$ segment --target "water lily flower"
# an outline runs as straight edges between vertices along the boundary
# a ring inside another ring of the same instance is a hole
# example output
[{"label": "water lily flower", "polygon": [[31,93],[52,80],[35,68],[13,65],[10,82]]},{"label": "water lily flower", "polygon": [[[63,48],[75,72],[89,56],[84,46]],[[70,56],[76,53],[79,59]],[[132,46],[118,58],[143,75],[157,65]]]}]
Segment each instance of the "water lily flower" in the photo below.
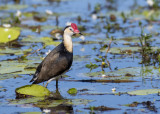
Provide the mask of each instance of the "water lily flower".
[{"label": "water lily flower", "polygon": [[70,26],[71,24],[71,22],[67,22],[66,25],[66,26]]},{"label": "water lily flower", "polygon": [[112,92],[115,92],[116,90],[115,86],[113,89],[112,87]]},{"label": "water lily flower", "polygon": [[19,11],[18,9],[15,15],[15,16],[20,17],[22,13],[21,13],[20,9]]},{"label": "water lily flower", "polygon": [[43,109],[43,112],[46,113],[50,113],[52,111],[48,109]]},{"label": "water lily flower", "polygon": [[60,33],[56,33],[55,36],[57,39],[61,39],[61,34]]},{"label": "water lily flower", "polygon": [[51,15],[54,13],[50,10],[45,10],[46,14]]},{"label": "water lily flower", "polygon": [[153,6],[154,2],[153,0],[147,0],[147,4],[150,6]]},{"label": "water lily flower", "polygon": [[11,27],[11,24],[3,24],[2,26],[7,28]]},{"label": "water lily flower", "polygon": [[85,40],[85,38],[82,34],[79,38],[83,40]]},{"label": "water lily flower", "polygon": [[97,19],[97,15],[96,14],[92,14],[91,16],[93,20],[96,20]]},{"label": "water lily flower", "polygon": [[107,75],[103,74],[102,73],[102,77],[105,77]]}]

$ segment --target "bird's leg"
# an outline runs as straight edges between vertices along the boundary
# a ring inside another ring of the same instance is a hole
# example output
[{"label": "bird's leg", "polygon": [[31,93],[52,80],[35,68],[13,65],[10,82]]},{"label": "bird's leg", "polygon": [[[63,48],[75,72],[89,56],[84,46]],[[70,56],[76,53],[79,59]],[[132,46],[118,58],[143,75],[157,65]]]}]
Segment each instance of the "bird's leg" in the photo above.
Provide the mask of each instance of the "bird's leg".
[{"label": "bird's leg", "polygon": [[50,78],[52,79],[48,80],[45,86],[47,89],[47,86],[51,81],[55,79],[56,78]]},{"label": "bird's leg", "polygon": [[45,87],[46,89],[49,82],[48,83],[48,80],[46,84]]},{"label": "bird's leg", "polygon": [[58,89],[58,78],[56,78],[56,89]]}]

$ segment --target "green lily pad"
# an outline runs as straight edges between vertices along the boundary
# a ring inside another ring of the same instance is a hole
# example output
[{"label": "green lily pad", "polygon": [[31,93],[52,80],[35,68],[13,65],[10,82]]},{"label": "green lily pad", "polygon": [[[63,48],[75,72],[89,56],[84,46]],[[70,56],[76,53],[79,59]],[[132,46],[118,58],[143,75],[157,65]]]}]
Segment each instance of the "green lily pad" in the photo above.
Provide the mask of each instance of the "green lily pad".
[{"label": "green lily pad", "polygon": [[34,84],[30,85],[27,85],[20,87],[15,90],[16,94],[16,97],[19,98],[26,98],[24,97],[29,96],[42,97],[49,96],[51,93],[48,89],[40,85]]},{"label": "green lily pad", "polygon": [[40,101],[45,100],[45,97],[29,97],[31,98],[19,99],[9,99],[7,100],[11,103],[10,104],[18,105],[16,104],[25,104],[32,103],[36,103]]},{"label": "green lily pad", "polygon": [[20,30],[19,30],[15,28],[6,28],[0,27],[0,43],[5,43],[18,39],[18,37],[20,34]]},{"label": "green lily pad", "polygon": [[[142,47],[114,47],[109,50],[110,53],[119,54],[131,54],[136,52],[140,52],[141,48]],[[151,47],[152,50],[155,51],[160,48],[156,47]],[[106,50],[102,50],[100,51],[104,51]]]},{"label": "green lily pad", "polygon": [[55,41],[57,42],[53,41],[53,39],[49,37],[46,37],[38,38],[31,36],[27,37],[29,38],[25,38],[21,41],[23,42],[27,42],[36,43],[34,42],[39,43],[40,42],[45,44],[45,46],[50,45],[55,45],[56,46],[60,44],[60,42]]},{"label": "green lily pad", "polygon": [[77,94],[77,89],[76,88],[72,88],[67,91],[69,94]]},{"label": "green lily pad", "polygon": [[[33,63],[35,63],[34,60],[28,60],[21,62],[20,62],[16,60],[14,61],[2,61],[0,62],[1,66],[0,74],[14,74],[13,76],[21,74],[31,74],[35,73],[35,70],[37,66],[37,65]],[[12,75],[9,76],[12,77]]]},{"label": "green lily pad", "polygon": [[25,5],[13,4],[14,5],[11,4],[9,5],[5,5],[1,6],[3,5],[0,6],[0,10],[15,10],[27,8],[29,6]]},{"label": "green lily pad", "polygon": [[95,72],[87,73],[84,75],[89,76],[93,76],[98,77],[109,78],[110,80],[121,79],[128,79],[132,78],[133,80],[133,77],[142,77],[146,76],[144,77],[150,76],[148,77],[152,76],[152,78],[154,77],[158,77],[156,76],[160,75],[160,73],[159,68],[157,68],[153,66],[146,66],[144,67],[134,67],[119,69],[115,71],[109,72]]},{"label": "green lily pad", "polygon": [[127,92],[128,94],[133,95],[144,95],[155,94],[160,92],[160,89],[145,89],[143,90],[138,90]]},{"label": "green lily pad", "polygon": [[26,17],[33,17],[33,16],[38,14],[38,12],[25,12],[22,14]]},{"label": "green lily pad", "polygon": [[0,80],[3,80],[13,78],[21,77],[23,76],[12,74],[0,74]]},{"label": "green lily pad", "polygon": [[17,55],[21,55],[32,51],[32,49],[13,49],[6,47],[4,49],[0,49],[0,55],[12,54]]}]

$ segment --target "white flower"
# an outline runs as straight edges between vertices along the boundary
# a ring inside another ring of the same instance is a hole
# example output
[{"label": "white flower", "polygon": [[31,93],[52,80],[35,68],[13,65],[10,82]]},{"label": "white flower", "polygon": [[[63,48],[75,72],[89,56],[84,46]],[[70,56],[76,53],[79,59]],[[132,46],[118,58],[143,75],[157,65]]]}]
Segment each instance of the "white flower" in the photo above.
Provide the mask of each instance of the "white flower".
[{"label": "white flower", "polygon": [[51,15],[54,13],[50,10],[45,10],[46,14]]},{"label": "white flower", "polygon": [[3,24],[2,26],[7,28],[11,27],[11,24]]},{"label": "white flower", "polygon": [[97,19],[97,15],[96,14],[92,14],[91,16],[93,20],[96,20]]},{"label": "white flower", "polygon": [[147,0],[147,4],[150,6],[153,6],[154,2],[153,0]]},{"label": "white flower", "polygon": [[15,16],[20,17],[22,13],[21,13],[20,9],[19,11],[18,9],[15,15]]},{"label": "white flower", "polygon": [[115,92],[116,90],[115,86],[113,89],[112,87],[112,92]]},{"label": "white flower", "polygon": [[44,53],[47,55],[52,51],[49,49],[48,52]]},{"label": "white flower", "polygon": [[43,112],[46,113],[50,113],[52,111],[48,109],[43,109]]},{"label": "white flower", "polygon": [[8,39],[12,38],[11,37],[11,35],[8,35]]},{"label": "white flower", "polygon": [[79,38],[83,40],[85,40],[85,38],[82,34]]},{"label": "white flower", "polygon": [[61,34],[60,33],[56,33],[55,36],[58,40],[59,39],[61,38]]},{"label": "white flower", "polygon": [[102,77],[105,77],[107,75],[103,74],[102,73]]},{"label": "white flower", "polygon": [[39,33],[37,32],[39,32],[39,27],[38,29],[37,27],[35,32]]},{"label": "white flower", "polygon": [[71,24],[71,22],[67,22],[66,25],[66,26],[70,26]]}]

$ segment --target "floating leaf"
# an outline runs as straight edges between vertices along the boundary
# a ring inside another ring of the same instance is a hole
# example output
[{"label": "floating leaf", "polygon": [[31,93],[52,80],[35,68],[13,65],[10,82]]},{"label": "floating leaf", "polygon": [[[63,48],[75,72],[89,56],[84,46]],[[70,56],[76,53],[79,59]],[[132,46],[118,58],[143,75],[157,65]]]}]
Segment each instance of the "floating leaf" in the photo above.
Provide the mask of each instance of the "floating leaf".
[{"label": "floating leaf", "polygon": [[[142,47],[114,47],[110,49],[109,52],[115,54],[131,54],[136,52],[140,52],[141,48]],[[155,51],[160,48],[156,47],[151,47],[151,50]],[[106,51],[104,50],[99,50],[102,51]]]},{"label": "floating leaf", "polygon": [[53,41],[53,39],[49,37],[46,37],[38,38],[30,36],[31,37],[25,38],[21,41],[24,42],[37,42],[35,43],[40,42],[41,42],[45,44],[45,46],[50,45],[55,45],[56,46],[60,44],[61,43],[57,41]]},{"label": "floating leaf", "polygon": [[51,93],[48,89],[40,85],[33,84],[31,85],[27,85],[20,87],[15,90],[16,94],[16,97],[19,98],[24,98],[28,96],[32,96],[39,97],[49,96]]},{"label": "floating leaf", "polygon": [[0,10],[15,10],[27,8],[29,6],[25,5],[13,4],[9,4],[11,5],[2,5],[0,6]]},{"label": "floating leaf", "polygon": [[77,89],[76,88],[72,88],[67,91],[69,94],[77,94]]},{"label": "floating leaf", "polygon": [[[109,72],[94,72],[84,74],[87,76],[104,77],[104,79],[107,75],[110,79],[110,80],[121,79],[129,79],[135,77],[141,77],[145,76],[145,77],[149,76],[148,77],[152,76],[152,79],[154,75],[156,77],[160,74],[159,70],[160,69],[153,66],[146,66],[144,67],[134,67],[119,69],[115,71]],[[101,76],[104,75],[106,76]]]},{"label": "floating leaf", "polygon": [[[37,66],[36,63],[35,65],[33,60],[28,60],[26,61],[21,62],[17,61],[2,61],[0,62],[1,66],[0,74],[11,74],[9,73],[16,74],[33,74],[34,73]],[[28,68],[31,63],[32,65],[32,69],[30,69]]]},{"label": "floating leaf", "polygon": [[12,48],[5,47],[4,49],[0,49],[0,55],[4,55],[9,54],[19,55],[27,53],[32,51],[32,49],[10,49]]},{"label": "floating leaf", "polygon": [[0,27],[0,43],[5,43],[18,39],[18,37],[20,34],[20,30],[19,30],[15,28],[6,28]]},{"label": "floating leaf", "polygon": [[86,68],[94,69],[98,67],[98,65],[91,63],[90,64],[86,64]]},{"label": "floating leaf", "polygon": [[127,92],[128,94],[133,95],[142,95],[155,94],[160,92],[160,89],[145,89],[143,90],[138,90]]}]

